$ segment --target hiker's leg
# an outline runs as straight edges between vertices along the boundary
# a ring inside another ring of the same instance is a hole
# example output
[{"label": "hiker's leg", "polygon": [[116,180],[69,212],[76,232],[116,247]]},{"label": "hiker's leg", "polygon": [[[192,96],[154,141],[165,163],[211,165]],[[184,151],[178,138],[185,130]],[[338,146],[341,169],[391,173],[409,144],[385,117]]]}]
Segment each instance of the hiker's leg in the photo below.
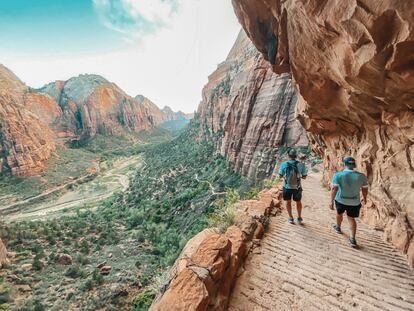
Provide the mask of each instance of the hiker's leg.
[{"label": "hiker's leg", "polygon": [[302,197],[302,188],[300,188],[296,190],[293,190],[293,199],[296,203],[297,212],[298,214],[298,218],[301,219],[302,211],[302,205],[301,201]]},{"label": "hiker's leg", "polygon": [[341,228],[341,226],[343,219],[343,214],[341,214],[337,213],[336,218],[336,223],[338,228]]},{"label": "hiker's leg", "polygon": [[290,218],[293,218],[292,211],[292,202],[293,201],[289,200],[287,201],[286,202],[286,207],[288,214]]},{"label": "hiker's leg", "polygon": [[298,216],[298,218],[301,218],[302,216],[302,205],[301,201],[296,201],[296,205]]},{"label": "hiker's leg", "polygon": [[351,232],[350,236],[355,239],[356,235],[357,224],[355,218],[351,217],[348,216],[348,221],[350,226],[350,230]]}]

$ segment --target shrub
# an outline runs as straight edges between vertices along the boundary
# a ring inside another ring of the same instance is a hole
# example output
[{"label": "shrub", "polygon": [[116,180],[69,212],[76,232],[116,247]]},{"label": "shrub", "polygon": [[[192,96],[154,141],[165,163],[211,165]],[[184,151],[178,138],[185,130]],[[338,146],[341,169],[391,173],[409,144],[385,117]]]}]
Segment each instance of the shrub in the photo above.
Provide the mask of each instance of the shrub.
[{"label": "shrub", "polygon": [[10,288],[8,286],[4,285],[0,285],[0,304],[7,303],[9,301],[10,297],[9,298],[10,292]]},{"label": "shrub", "polygon": [[254,188],[253,188],[244,195],[244,198],[247,200],[252,200],[257,199],[260,191],[260,189],[256,187]]},{"label": "shrub", "polygon": [[65,273],[65,276],[70,277],[74,279],[76,278],[83,277],[85,274],[83,270],[81,270],[79,266],[72,266],[68,268]]},{"label": "shrub", "polygon": [[152,291],[146,290],[140,294],[133,300],[130,311],[147,311],[152,302],[155,297],[155,293]]},{"label": "shrub", "polygon": [[32,268],[37,271],[38,271],[42,270],[43,266],[43,264],[40,260],[40,256],[38,255],[37,254],[34,258],[32,265]]}]

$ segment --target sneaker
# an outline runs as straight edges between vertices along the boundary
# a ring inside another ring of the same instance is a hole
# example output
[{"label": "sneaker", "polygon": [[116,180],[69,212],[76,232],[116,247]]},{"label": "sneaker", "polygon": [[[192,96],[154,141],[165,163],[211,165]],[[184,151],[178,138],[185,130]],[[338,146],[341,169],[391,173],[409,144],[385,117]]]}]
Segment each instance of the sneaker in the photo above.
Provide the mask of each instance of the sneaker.
[{"label": "sneaker", "polygon": [[352,248],[353,246],[353,248],[357,247],[357,243],[355,239],[356,238],[349,237],[349,242]]},{"label": "sneaker", "polygon": [[336,225],[337,224],[332,224],[332,228],[334,229],[336,233],[341,234],[342,234],[341,228]]},{"label": "sneaker", "polygon": [[288,223],[293,224],[294,224],[294,219],[290,217],[288,219]]},{"label": "sneaker", "polygon": [[303,218],[299,217],[297,219],[298,224],[300,224],[301,225],[303,221]]}]

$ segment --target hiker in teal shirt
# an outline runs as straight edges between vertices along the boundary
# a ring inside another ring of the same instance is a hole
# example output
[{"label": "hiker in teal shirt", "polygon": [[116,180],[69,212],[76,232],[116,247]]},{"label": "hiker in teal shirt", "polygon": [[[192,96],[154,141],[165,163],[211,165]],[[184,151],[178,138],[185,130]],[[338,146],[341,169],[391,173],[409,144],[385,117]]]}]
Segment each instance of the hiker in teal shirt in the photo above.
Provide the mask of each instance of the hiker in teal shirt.
[{"label": "hiker in teal shirt", "polygon": [[357,226],[355,218],[359,217],[361,205],[361,199],[360,194],[362,190],[363,203],[366,203],[368,191],[368,181],[365,175],[355,170],[356,165],[355,163],[355,159],[351,157],[346,157],[343,161],[345,165],[345,170],[338,172],[333,176],[332,184],[330,209],[334,210],[334,202],[337,210],[336,220],[336,224],[332,224],[334,229],[338,234],[342,233],[341,226],[343,219],[343,213],[346,211],[349,224],[350,224],[351,234],[349,238],[349,241],[352,247],[357,247],[356,238],[356,230]]},{"label": "hiker in teal shirt", "polygon": [[278,173],[281,178],[283,178],[283,198],[286,202],[286,206],[289,217],[288,222],[292,224],[294,223],[294,219],[292,213],[292,198],[296,203],[297,210],[298,216],[297,221],[300,225],[303,221],[301,213],[302,213],[302,205],[301,201],[302,197],[302,192],[301,179],[305,179],[307,175],[307,171],[304,163],[296,161],[297,155],[296,149],[292,149],[288,152],[289,160],[282,163],[279,169]]}]

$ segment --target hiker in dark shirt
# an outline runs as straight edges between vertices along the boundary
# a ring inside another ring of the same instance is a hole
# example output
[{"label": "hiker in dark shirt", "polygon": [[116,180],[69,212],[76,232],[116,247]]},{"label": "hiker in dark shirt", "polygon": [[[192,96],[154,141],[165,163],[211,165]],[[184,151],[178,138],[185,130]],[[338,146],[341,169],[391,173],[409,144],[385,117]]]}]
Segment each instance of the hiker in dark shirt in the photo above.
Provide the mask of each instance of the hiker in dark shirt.
[{"label": "hiker in dark shirt", "polygon": [[286,206],[289,217],[288,222],[292,224],[294,223],[294,219],[292,213],[292,198],[296,203],[297,210],[298,216],[297,221],[300,225],[303,221],[302,216],[302,202],[301,204],[302,195],[301,178],[305,179],[307,175],[307,171],[304,163],[301,163],[296,160],[297,156],[297,153],[295,149],[291,149],[288,153],[289,159],[288,161],[282,163],[279,169],[278,175],[283,179],[283,198],[286,202]]}]

